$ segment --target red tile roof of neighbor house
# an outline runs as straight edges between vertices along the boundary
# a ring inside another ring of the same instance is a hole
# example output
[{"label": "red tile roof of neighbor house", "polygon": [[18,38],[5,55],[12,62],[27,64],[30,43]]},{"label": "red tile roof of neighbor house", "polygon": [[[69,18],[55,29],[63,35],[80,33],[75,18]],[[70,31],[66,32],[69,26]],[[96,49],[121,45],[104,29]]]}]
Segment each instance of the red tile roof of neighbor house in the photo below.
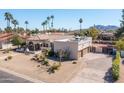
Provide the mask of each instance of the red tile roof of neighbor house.
[{"label": "red tile roof of neighbor house", "polygon": [[12,33],[0,33],[0,41],[3,41],[11,39],[13,35]]}]

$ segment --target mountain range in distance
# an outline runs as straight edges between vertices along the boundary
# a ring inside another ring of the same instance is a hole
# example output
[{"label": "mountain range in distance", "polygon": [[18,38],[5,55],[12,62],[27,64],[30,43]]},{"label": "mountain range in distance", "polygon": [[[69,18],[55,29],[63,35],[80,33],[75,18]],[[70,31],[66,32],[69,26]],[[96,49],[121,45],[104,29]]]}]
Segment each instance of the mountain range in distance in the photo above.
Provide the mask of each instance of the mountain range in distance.
[{"label": "mountain range in distance", "polygon": [[120,27],[113,25],[105,25],[107,26],[101,25],[95,25],[96,28],[103,31],[116,30]]},{"label": "mountain range in distance", "polygon": [[[107,25],[105,26],[105,25],[95,25],[95,28],[97,28],[98,30],[100,30],[100,31],[109,31],[111,30],[114,31],[120,28],[118,26],[115,26],[115,25]],[[73,30],[73,32],[77,32],[80,31],[78,28],[77,30]],[[88,28],[87,29],[82,29],[82,30],[87,30]],[[91,26],[91,27],[94,27],[94,26]],[[90,27],[89,27],[90,28]]]}]

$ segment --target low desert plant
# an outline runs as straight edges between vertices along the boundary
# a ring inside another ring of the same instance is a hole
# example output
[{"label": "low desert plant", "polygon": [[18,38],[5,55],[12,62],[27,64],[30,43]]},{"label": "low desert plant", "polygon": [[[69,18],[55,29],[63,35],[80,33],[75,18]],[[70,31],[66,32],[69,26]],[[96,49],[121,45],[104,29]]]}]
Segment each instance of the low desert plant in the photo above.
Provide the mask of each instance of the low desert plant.
[{"label": "low desert plant", "polygon": [[77,62],[73,61],[72,64],[77,64]]},{"label": "low desert plant", "polygon": [[9,57],[5,58],[5,61],[13,59],[12,58],[12,56],[7,56]]},{"label": "low desert plant", "polygon": [[53,52],[52,50],[48,52],[48,56],[50,57],[54,56],[54,50]]},{"label": "low desert plant", "polygon": [[55,73],[55,70],[58,70],[60,66],[60,64],[54,63],[48,70],[49,72],[54,73]]},{"label": "low desert plant", "polygon": [[8,56],[8,60],[11,60],[12,58],[12,56]]},{"label": "low desert plant", "polygon": [[49,64],[48,60],[44,60],[43,63],[43,65],[49,66]]},{"label": "low desert plant", "polygon": [[5,62],[6,61],[9,59],[5,58]]}]

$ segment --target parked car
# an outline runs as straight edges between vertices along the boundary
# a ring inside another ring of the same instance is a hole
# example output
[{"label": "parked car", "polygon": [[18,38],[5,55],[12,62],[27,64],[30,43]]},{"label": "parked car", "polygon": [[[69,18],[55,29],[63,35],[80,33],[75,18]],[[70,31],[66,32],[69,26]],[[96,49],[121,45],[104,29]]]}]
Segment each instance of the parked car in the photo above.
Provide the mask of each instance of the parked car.
[{"label": "parked car", "polygon": [[24,48],[18,48],[17,47],[16,52],[20,52],[23,53],[24,52]]}]

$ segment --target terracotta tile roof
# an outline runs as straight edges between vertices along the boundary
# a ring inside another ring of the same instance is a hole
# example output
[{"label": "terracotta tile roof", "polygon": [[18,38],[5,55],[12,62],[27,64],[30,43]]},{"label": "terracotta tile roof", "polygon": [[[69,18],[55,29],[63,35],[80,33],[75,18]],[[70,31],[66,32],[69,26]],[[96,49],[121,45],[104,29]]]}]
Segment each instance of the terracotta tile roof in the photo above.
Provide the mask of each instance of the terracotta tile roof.
[{"label": "terracotta tile roof", "polygon": [[27,41],[38,41],[47,40],[54,41],[60,39],[72,38],[73,36],[74,35],[69,35],[55,34],[37,34],[39,35],[32,36],[27,39]]},{"label": "terracotta tile roof", "polygon": [[20,36],[21,38],[26,40],[26,39],[30,37],[26,35],[23,35],[19,34],[19,38]]},{"label": "terracotta tile roof", "polygon": [[11,39],[13,35],[12,33],[0,33],[0,41],[3,41]]}]

